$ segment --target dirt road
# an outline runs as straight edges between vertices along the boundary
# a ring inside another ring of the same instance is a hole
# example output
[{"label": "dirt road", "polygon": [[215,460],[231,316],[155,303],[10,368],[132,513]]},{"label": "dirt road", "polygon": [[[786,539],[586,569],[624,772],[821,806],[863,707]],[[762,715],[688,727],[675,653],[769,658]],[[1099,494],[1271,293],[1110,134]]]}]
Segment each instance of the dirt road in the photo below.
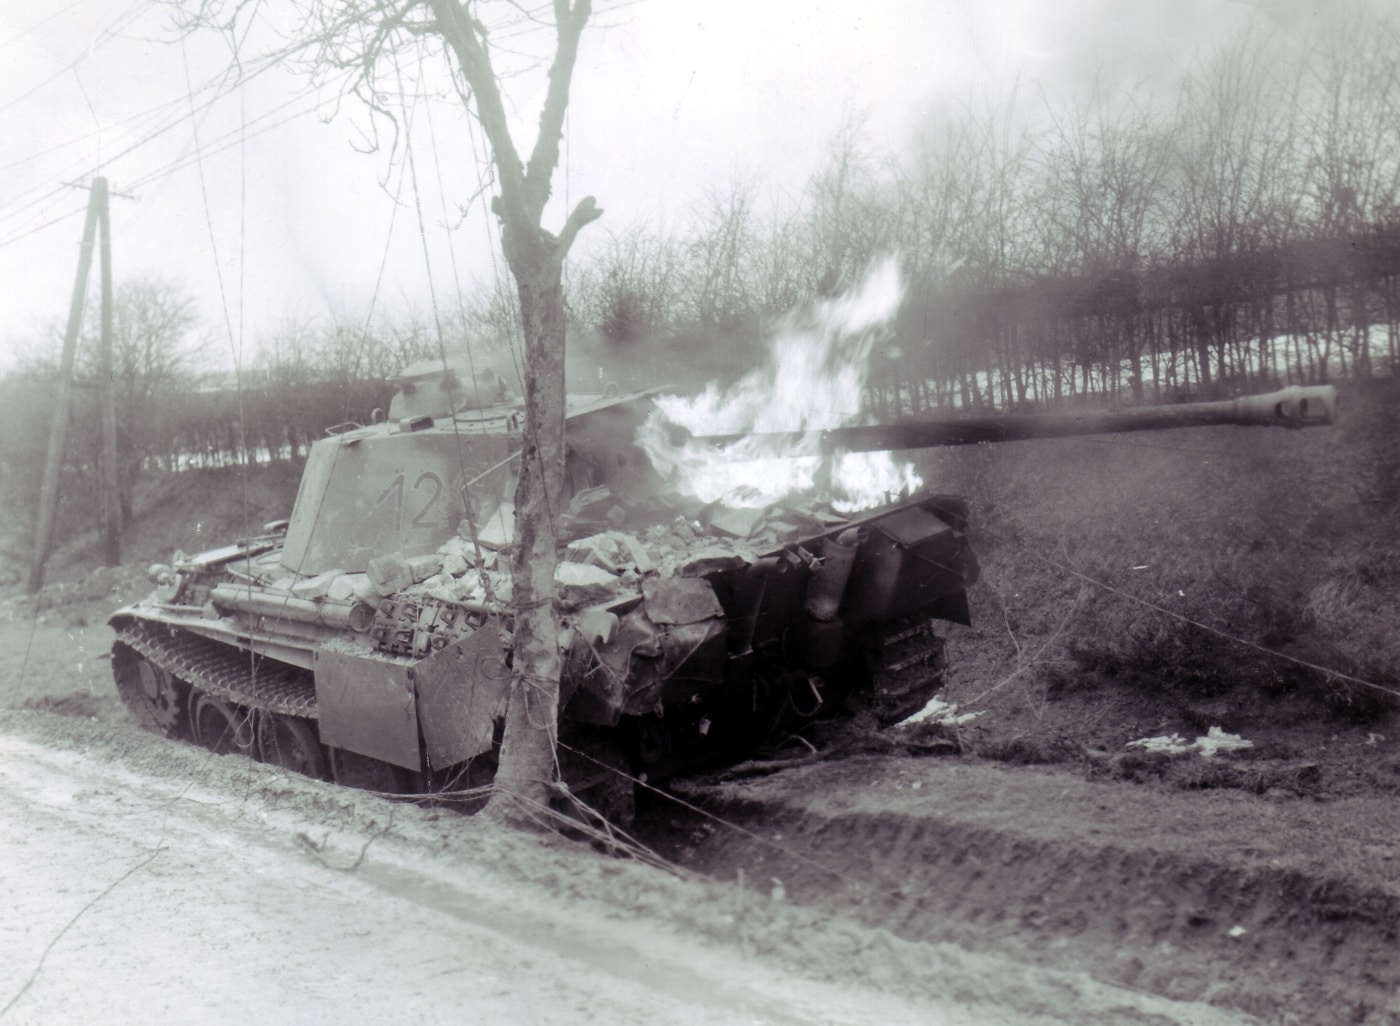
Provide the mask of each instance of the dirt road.
[{"label": "dirt road", "polygon": [[[388,1022],[598,1023],[868,1022],[925,1022],[929,1012],[880,995],[818,987],[757,969],[736,948],[708,947],[637,921],[605,919],[460,862],[423,857],[384,835],[388,820],[366,833],[343,821],[334,801],[330,817],[317,813],[314,793],[297,793],[297,815],[257,790],[214,791],[218,781],[257,787],[261,775],[219,765],[196,788],[130,772],[106,758],[59,750],[0,737],[0,861],[6,881],[0,930],[0,989],[14,1022]],[[993,1020],[949,1010],[944,1021],[971,1024]]]},{"label": "dirt road", "polygon": [[505,834],[454,813],[398,804],[142,734],[125,725],[34,710],[0,711],[0,1023],[486,1022],[511,1024],[744,1023],[764,1024],[1225,1023],[1245,1021],[1218,1010],[1105,987],[1080,974],[1047,972],[937,944],[906,944],[881,931],[786,904],[776,894],[601,856],[574,842]]},{"label": "dirt road", "polygon": [[[757,969],[736,949],[712,948],[633,920],[605,919],[460,862],[422,857],[382,834],[389,821],[365,834],[333,815],[317,815],[313,794],[299,794],[299,815],[256,791],[218,792],[207,785],[219,779],[252,786],[260,775],[222,766],[197,788],[132,773],[104,759],[6,738],[0,739],[0,861],[6,880],[0,941],[0,993],[14,1022],[387,1022],[602,1023],[865,1022],[874,1010],[882,1022],[925,1022],[929,1012],[880,995],[818,987]],[[944,1021],[971,1024],[993,1020],[949,1010]]]}]

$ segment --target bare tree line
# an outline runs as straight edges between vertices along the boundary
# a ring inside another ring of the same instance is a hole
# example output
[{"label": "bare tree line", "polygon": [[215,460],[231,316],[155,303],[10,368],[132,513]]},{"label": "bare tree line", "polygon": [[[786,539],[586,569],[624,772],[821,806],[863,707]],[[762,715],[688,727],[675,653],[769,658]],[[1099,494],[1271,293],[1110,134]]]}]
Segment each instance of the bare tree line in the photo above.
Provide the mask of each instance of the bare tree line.
[{"label": "bare tree line", "polygon": [[862,150],[858,128],[843,131],[802,197],[761,217],[751,185],[714,191],[678,232],[615,228],[576,273],[571,294],[577,338],[594,341],[593,353],[633,377],[675,369],[677,355],[694,354],[701,377],[741,368],[764,324],[801,301],[851,282],[877,252],[899,252],[911,288],[892,346],[877,359],[871,407],[891,416],[947,406],[1004,408],[1078,400],[1157,400],[1372,371],[1400,357],[1400,206],[1400,40],[1391,22],[1359,19],[1300,50],[1250,35],[1200,61],[1168,104],[1101,86],[1075,102],[1045,104],[1033,128],[1013,98],[1001,106],[972,106],[926,131],[906,157],[882,158]]},{"label": "bare tree line", "polygon": [[[1012,409],[1069,402],[1160,401],[1396,369],[1400,362],[1400,39],[1393,23],[1356,21],[1299,51],[1250,35],[1200,61],[1166,105],[1102,86],[1071,102],[1041,101],[1044,116],[1028,121],[1017,102],[968,107],[928,128],[898,159],[869,152],[855,119],[839,132],[801,195],[768,202],[752,179],[719,184],[670,232],[647,225],[600,226],[575,259],[567,276],[573,387],[580,391],[704,380],[747,370],[770,323],[797,305],[850,285],[880,253],[900,253],[909,290],[892,340],[874,355],[868,406],[883,418],[950,408]],[[444,329],[425,316],[284,322],[236,374],[200,368],[200,317],[179,283],[147,279],[123,285],[116,302],[116,376],[126,513],[132,483],[143,470],[300,458],[325,428],[387,405],[390,377],[409,363],[468,348],[512,378],[511,346],[520,334],[511,294],[501,286],[473,297]],[[0,379],[0,438],[5,439],[2,488],[21,496],[41,462],[50,363],[39,358]],[[95,490],[97,404],[79,399],[67,462],[68,495]]]}]

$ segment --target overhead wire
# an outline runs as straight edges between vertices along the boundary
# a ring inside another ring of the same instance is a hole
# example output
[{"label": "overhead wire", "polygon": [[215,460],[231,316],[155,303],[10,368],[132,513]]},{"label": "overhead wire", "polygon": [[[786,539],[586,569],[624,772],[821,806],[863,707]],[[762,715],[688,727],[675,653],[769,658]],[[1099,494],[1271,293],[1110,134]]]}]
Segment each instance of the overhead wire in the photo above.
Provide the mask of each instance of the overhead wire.
[{"label": "overhead wire", "polygon": [[[480,387],[470,341],[465,337],[467,320],[464,299],[447,204],[447,194],[443,178],[439,148],[431,111],[433,106],[429,98],[424,107],[433,157],[434,167],[442,211],[460,330],[463,334],[463,347],[472,379],[478,405],[482,405]],[[420,48],[419,57],[419,82],[424,80],[424,66],[423,55]]]},{"label": "overhead wire", "polygon": [[[419,77],[412,108],[407,107],[401,66],[395,53],[394,64],[405,121],[404,147],[414,199],[426,276],[444,377],[451,372],[430,254],[412,141],[413,116],[419,102],[423,102],[429,124],[441,201],[445,211],[446,199],[442,187],[440,165],[437,160],[436,138],[431,129],[430,99],[423,97],[422,53],[420,49]],[[471,527],[471,540],[475,551],[478,568],[485,568],[475,523],[470,522],[469,497],[467,492],[468,470],[455,403],[449,397],[451,423],[458,468],[463,481],[462,490],[463,513]],[[469,346],[465,346],[473,387],[480,407],[480,387]],[[490,576],[483,572],[480,577],[489,604],[495,603]],[[456,267],[454,254],[453,271],[455,277]]]},{"label": "overhead wire", "polygon": [[[407,174],[407,164],[401,162],[399,169],[399,180],[393,196],[389,222],[385,235],[385,240],[369,302],[359,344],[356,351],[352,377],[358,377],[359,369],[370,339],[370,334],[389,257],[398,213],[403,204],[401,198]],[[343,416],[348,418],[349,411],[348,405],[343,410]],[[350,399],[348,393],[346,399],[347,405]]]},{"label": "overhead wire", "polygon": [[0,240],[0,249],[19,242],[50,227],[61,223],[73,217],[86,211],[86,203],[30,228],[18,234]]},{"label": "overhead wire", "polygon": [[[219,255],[218,241],[214,229],[203,160],[204,155],[197,122],[192,126],[195,150],[195,164],[198,168],[202,202],[220,296],[223,321],[233,359],[235,380],[239,396],[240,423],[239,428],[239,446],[241,458],[246,462],[247,457],[246,440],[243,434],[243,413],[241,381],[242,353],[232,323],[222,265]],[[190,103],[193,111],[192,83],[190,79],[187,49],[182,45],[187,87],[190,91]]]},{"label": "overhead wire", "polygon": [[[169,114],[174,114],[177,124],[188,119],[188,98],[184,92],[173,98],[111,122],[110,128],[129,127],[129,131],[140,131]],[[280,59],[260,58],[253,66],[252,72],[239,69],[238,75],[228,68],[202,82],[193,92],[202,97],[211,90],[216,91],[208,102],[215,102],[229,92],[222,87],[231,82],[244,84],[277,67]],[[96,131],[89,131],[40,150],[31,150],[25,156],[0,166],[0,169],[8,169],[28,163],[63,149],[84,143],[95,135]]]},{"label": "overhead wire", "polygon": [[[494,161],[489,151],[489,142],[483,139],[479,147],[476,133],[479,126],[474,118],[468,117],[467,132],[474,162],[478,168],[483,168],[488,187],[478,192],[483,214],[483,223],[488,226],[488,253],[491,261],[493,284],[492,302],[501,294],[502,278],[497,256],[497,239],[495,233],[490,232],[491,211],[487,193],[497,186]],[[517,387],[524,393],[524,378],[523,355],[520,351],[520,337],[523,331],[519,318],[518,303],[507,304],[508,326],[513,331],[506,340],[516,378]],[[483,157],[482,150],[487,151]]]},{"label": "overhead wire", "polygon": [[[15,234],[0,240],[0,249],[9,246],[73,216],[75,211],[84,208],[74,208]],[[182,159],[160,168],[125,188],[140,188],[160,180],[197,162],[196,158]],[[262,134],[304,115],[305,111],[300,111],[292,115],[262,129],[252,135]],[[37,206],[40,202],[66,190],[67,186],[50,190],[49,194],[29,205]],[[205,153],[218,153],[233,146],[233,141]]]},{"label": "overhead wire", "polygon": [[1033,558],[1083,582],[1175,620],[1214,635],[1235,644],[1316,672],[1400,699],[1400,691],[1355,676],[1334,668],[1324,666],[1251,641],[1129,592],[1048,557],[1031,552]]},{"label": "overhead wire", "polygon": [[109,40],[117,36],[117,28],[124,20],[130,23],[142,14],[146,8],[145,0],[133,0],[125,9],[91,40],[72,61],[65,64],[52,74],[18,96],[0,105],[0,114],[4,113],[43,88],[62,77],[84,60],[90,58],[92,54]]},{"label": "overhead wire", "polygon": [[[138,180],[135,185],[144,186],[193,163],[198,167],[205,220],[215,264],[225,331],[234,360],[235,386],[239,402],[239,439],[240,457],[245,466],[248,460],[247,438],[243,431],[244,418],[242,375],[244,288],[244,269],[240,262],[238,307],[239,323],[236,332],[233,326],[227,287],[219,254],[219,242],[214,228],[204,163],[206,157],[236,145],[240,151],[240,258],[244,257],[246,238],[246,145],[249,136],[245,94],[240,94],[240,122],[238,130],[216,141],[224,145],[212,146],[201,137],[201,126],[213,106],[225,93],[226,75],[217,82],[214,95],[201,109],[196,104],[197,91],[191,75],[188,52],[182,39],[182,58],[186,87],[184,101],[189,109],[172,121],[154,128],[118,153],[117,157],[124,156],[188,120],[192,127],[193,157],[187,160],[182,157]],[[421,235],[424,240],[424,252],[440,348],[446,358],[444,333],[431,270],[431,260],[426,248],[426,234],[413,154],[410,143],[408,170],[413,181]],[[295,97],[271,111],[259,116],[259,121],[296,102],[301,97]],[[458,309],[464,311],[458,282]],[[454,274],[456,270],[455,248],[452,253]],[[441,190],[441,167],[438,163],[439,186]],[[435,137],[433,154],[437,157]],[[101,124],[97,132],[100,144]]]},{"label": "overhead wire", "polygon": [[0,41],[0,46],[6,46],[35,31],[51,21],[65,14],[84,3],[92,2],[92,0],[71,0],[67,4],[43,17],[37,21]]},{"label": "overhead wire", "polygon": [[[446,235],[454,291],[456,296],[461,343],[466,359],[478,408],[483,407],[480,381],[470,340],[467,336],[467,319],[452,231],[447,209],[447,194],[442,174],[440,155],[432,115],[432,103],[429,97],[424,106]],[[462,499],[465,508],[470,501],[468,473],[457,416],[454,408],[452,421],[457,457],[463,480]],[[478,566],[483,565],[483,556],[476,526],[471,524],[471,540]],[[423,51],[421,47],[418,54],[419,88],[423,89],[425,80]],[[493,601],[489,580],[483,573],[481,579],[486,587],[488,602]],[[442,352],[444,374],[449,371],[445,347]],[[480,480],[483,475],[479,475],[473,480]]]},{"label": "overhead wire", "polygon": [[[1218,635],[1223,638],[1332,676],[1400,697],[1400,693],[1361,679],[1302,660],[1297,659],[1237,637],[1152,602],[1140,598],[1072,568],[1045,557],[1037,557],[1062,571],[1097,587],[1148,607],[1166,615]],[[424,256],[439,343],[445,362],[446,358],[445,341],[431,269],[431,260],[427,250],[426,232],[410,140],[407,170],[413,181],[420,233],[424,243]],[[236,368],[243,343],[243,272],[242,265],[245,224],[240,221],[239,325],[236,342],[229,320],[230,316],[221,270],[219,278],[221,295],[224,300],[224,312],[225,324],[229,331],[230,345],[234,347]],[[786,854],[823,871],[839,877],[840,873],[770,842],[756,834],[671,795],[667,795],[668,799],[674,801],[710,819],[742,832]],[[210,152],[200,144],[197,125],[195,131],[195,162],[199,164],[201,172],[201,186],[204,191],[206,221],[209,227],[211,245],[215,250],[216,267],[218,266],[217,249],[204,181],[202,160]],[[246,110],[241,107],[242,118],[237,143],[241,151],[247,140]],[[559,746],[615,772],[621,772],[560,741]],[[240,182],[240,195],[241,213],[246,214],[246,179],[241,173]],[[385,259],[381,261],[379,277],[376,281],[375,292],[376,298],[387,257],[389,241],[386,237]],[[666,793],[634,778],[630,778],[638,785],[660,794]],[[454,281],[457,271],[455,255],[449,240],[449,249],[452,254]],[[568,157],[566,148],[565,181],[566,199],[568,186]],[[441,165],[437,163],[439,189],[442,194]],[[187,89],[192,90],[189,75],[188,63],[186,63],[186,75]],[[189,164],[181,164],[168,169],[161,173],[167,174]],[[458,280],[458,297],[459,309],[463,308],[460,285]],[[1101,444],[1132,444],[1128,443],[1109,443],[1100,439],[1088,439]],[[435,135],[433,142],[435,163],[438,157]],[[395,219],[391,217],[389,231],[391,238]],[[1212,453],[1205,450],[1182,449],[1182,451]],[[401,168],[399,185],[402,189],[404,172]],[[1212,455],[1241,455],[1237,453],[1215,453]],[[1179,447],[1147,445],[1156,448],[1175,448]],[[246,442],[243,442],[244,456],[246,461]],[[429,109],[428,118],[431,132],[431,114]],[[441,194],[445,210],[446,196]],[[368,320],[365,327],[368,335]],[[494,267],[494,247],[492,253]],[[247,170],[241,165],[241,171]],[[466,317],[463,309],[462,316]]]},{"label": "overhead wire", "polygon": [[[315,110],[315,105],[294,110],[286,116],[272,121],[268,119],[305,99],[304,94],[292,98],[247,121],[239,128],[231,129],[204,145],[203,156],[209,157],[246,144],[248,140],[260,136],[306,116]],[[127,183],[125,187],[132,190],[143,188],[198,163],[200,158],[188,155],[189,150],[168,163]],[[246,130],[253,125],[260,125],[255,132]]]},{"label": "overhead wire", "polygon": [[[252,70],[227,68],[195,88],[187,84],[185,95],[152,108],[117,124],[130,124],[142,134],[104,159],[108,165],[136,151],[186,123],[201,124],[210,116],[215,105],[234,89],[278,66],[283,50],[252,63]],[[67,191],[64,185],[44,187],[37,185],[12,195],[0,210],[0,221],[14,220]],[[139,186],[189,166],[192,162],[183,154],[173,161],[148,173],[136,182]],[[307,87],[253,120],[258,123],[316,93],[315,87]],[[67,166],[57,174],[62,179],[87,178],[92,172],[92,163],[85,158]],[[270,130],[315,110],[315,103],[263,129]],[[223,139],[237,138],[237,129],[219,137]],[[192,97],[211,93],[196,106]],[[184,105],[184,110],[167,117],[178,105]],[[79,141],[89,139],[96,133],[89,132]],[[21,237],[34,233],[29,229]]]}]

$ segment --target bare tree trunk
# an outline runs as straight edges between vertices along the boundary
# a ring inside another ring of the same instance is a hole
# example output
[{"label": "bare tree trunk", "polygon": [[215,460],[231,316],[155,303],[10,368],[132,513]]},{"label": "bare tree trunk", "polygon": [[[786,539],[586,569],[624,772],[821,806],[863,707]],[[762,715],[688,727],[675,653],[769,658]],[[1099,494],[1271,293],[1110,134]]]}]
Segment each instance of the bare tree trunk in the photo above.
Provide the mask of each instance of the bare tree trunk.
[{"label": "bare tree trunk", "polygon": [[513,602],[515,609],[513,640],[515,672],[496,787],[500,793],[527,806],[543,797],[540,784],[554,780],[560,667],[557,617],[553,604],[553,584],[557,555],[556,526],[564,476],[565,344],[562,256],[550,252],[549,240],[541,239],[533,244],[511,246],[525,251],[510,261],[517,278],[525,347],[525,422],[516,497],[516,543],[512,566]]},{"label": "bare tree trunk", "polygon": [[490,59],[485,29],[453,0],[430,0],[442,35],[447,40],[472,91],[478,118],[489,140],[500,189],[493,206],[501,222],[503,252],[517,284],[525,349],[525,421],[517,490],[513,580],[514,629],[513,638],[514,678],[495,792],[487,811],[493,818],[521,825],[529,824],[555,782],[559,676],[558,623],[553,604],[556,530],[564,471],[565,315],[562,276],[563,262],[579,230],[602,214],[590,195],[571,211],[558,237],[540,227],[558,157],[579,39],[591,11],[591,0],[554,0],[557,44],[536,140],[528,161],[522,161],[511,136],[505,106]]}]

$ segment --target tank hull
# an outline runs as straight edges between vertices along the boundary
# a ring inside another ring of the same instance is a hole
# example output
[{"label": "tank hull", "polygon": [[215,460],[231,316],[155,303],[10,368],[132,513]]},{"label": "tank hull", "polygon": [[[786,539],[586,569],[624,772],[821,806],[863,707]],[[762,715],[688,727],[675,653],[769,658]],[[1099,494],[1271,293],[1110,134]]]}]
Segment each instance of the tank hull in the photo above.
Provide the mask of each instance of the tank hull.
[{"label": "tank hull", "polygon": [[[488,781],[499,745],[511,677],[512,607],[509,571],[518,408],[503,406],[345,429],[314,446],[290,520],[271,525],[265,535],[153,568],[153,594],[114,613],[114,671],[121,696],[144,724],[168,735],[374,790],[453,790]],[[635,441],[653,411],[647,395],[579,401],[567,419],[569,493],[562,511],[555,601],[562,630],[559,730],[565,749],[591,753],[566,762],[592,788],[598,764],[615,770],[604,778],[662,781],[676,774],[744,758],[757,747],[821,718],[864,711],[885,725],[922,709],[943,682],[941,622],[970,623],[967,590],[979,579],[965,504],[954,496],[920,495],[855,515],[787,503],[746,511],[670,493]],[[1071,417],[921,423],[845,429],[790,438],[797,445],[888,448],[1215,423],[1309,424],[1331,420],[1336,402],[1329,388],[1217,404]]]}]

